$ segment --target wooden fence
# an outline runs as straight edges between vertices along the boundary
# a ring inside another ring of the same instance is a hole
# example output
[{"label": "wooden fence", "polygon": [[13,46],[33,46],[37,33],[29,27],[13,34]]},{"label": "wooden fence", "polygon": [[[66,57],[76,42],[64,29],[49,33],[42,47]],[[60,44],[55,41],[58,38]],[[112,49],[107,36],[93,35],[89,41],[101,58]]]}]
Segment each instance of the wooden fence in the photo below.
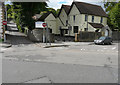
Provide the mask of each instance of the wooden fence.
[{"label": "wooden fence", "polygon": [[95,40],[96,39],[97,39],[102,36],[102,33],[100,32],[80,32],[80,34],[77,34],[77,41],[80,42],[91,42]]}]

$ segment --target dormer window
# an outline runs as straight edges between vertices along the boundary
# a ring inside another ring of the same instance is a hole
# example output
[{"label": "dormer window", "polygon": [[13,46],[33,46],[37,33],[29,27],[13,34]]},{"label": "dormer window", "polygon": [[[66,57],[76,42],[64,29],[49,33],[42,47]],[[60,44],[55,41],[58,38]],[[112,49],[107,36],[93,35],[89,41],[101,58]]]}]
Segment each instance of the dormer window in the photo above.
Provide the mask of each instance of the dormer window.
[{"label": "dormer window", "polygon": [[89,20],[88,19],[88,15],[85,15],[85,21]]},{"label": "dormer window", "polygon": [[94,22],[94,16],[92,16],[92,22]]}]

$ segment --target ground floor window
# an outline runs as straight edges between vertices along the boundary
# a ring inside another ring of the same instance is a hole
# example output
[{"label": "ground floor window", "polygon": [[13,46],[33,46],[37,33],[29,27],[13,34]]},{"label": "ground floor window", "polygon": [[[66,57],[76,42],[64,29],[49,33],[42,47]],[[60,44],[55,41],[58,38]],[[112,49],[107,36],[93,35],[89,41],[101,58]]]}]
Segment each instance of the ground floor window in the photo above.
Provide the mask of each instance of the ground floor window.
[{"label": "ground floor window", "polygon": [[68,30],[65,30],[65,34],[68,34]]},{"label": "ground floor window", "polygon": [[84,28],[84,31],[88,31],[88,28]]},{"label": "ground floor window", "polygon": [[50,33],[52,33],[52,29],[50,29]]},{"label": "ground floor window", "polygon": [[74,33],[78,33],[78,26],[74,26]]}]

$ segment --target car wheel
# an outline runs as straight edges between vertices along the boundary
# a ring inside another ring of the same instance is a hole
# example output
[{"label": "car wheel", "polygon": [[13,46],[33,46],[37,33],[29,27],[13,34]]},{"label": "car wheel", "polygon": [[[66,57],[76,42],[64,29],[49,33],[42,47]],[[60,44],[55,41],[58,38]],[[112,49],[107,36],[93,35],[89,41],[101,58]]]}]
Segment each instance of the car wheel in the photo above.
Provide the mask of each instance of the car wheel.
[{"label": "car wheel", "polygon": [[104,43],[104,45],[107,45],[107,43]]}]

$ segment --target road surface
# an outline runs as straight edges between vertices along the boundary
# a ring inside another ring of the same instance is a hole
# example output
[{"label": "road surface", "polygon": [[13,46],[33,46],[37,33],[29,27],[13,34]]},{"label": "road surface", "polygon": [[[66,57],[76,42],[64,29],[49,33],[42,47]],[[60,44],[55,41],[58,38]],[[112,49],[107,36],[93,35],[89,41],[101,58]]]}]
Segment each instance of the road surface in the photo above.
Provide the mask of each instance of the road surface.
[{"label": "road surface", "polygon": [[[46,45],[42,43],[33,43],[27,39],[25,35],[21,33],[14,31],[12,31],[9,37],[10,40],[12,40],[12,47],[8,48],[3,48],[1,49],[2,57],[2,82],[5,83],[54,83],[103,83],[117,83],[118,81],[118,43],[114,43],[113,45],[95,45],[90,42],[67,42],[57,43],[60,44],[69,45],[69,47],[62,47],[44,48],[40,45]],[[10,28],[11,28],[16,25],[10,24],[9,24]],[[54,43],[51,44],[54,45]],[[20,38],[17,37],[19,36]]]}]

